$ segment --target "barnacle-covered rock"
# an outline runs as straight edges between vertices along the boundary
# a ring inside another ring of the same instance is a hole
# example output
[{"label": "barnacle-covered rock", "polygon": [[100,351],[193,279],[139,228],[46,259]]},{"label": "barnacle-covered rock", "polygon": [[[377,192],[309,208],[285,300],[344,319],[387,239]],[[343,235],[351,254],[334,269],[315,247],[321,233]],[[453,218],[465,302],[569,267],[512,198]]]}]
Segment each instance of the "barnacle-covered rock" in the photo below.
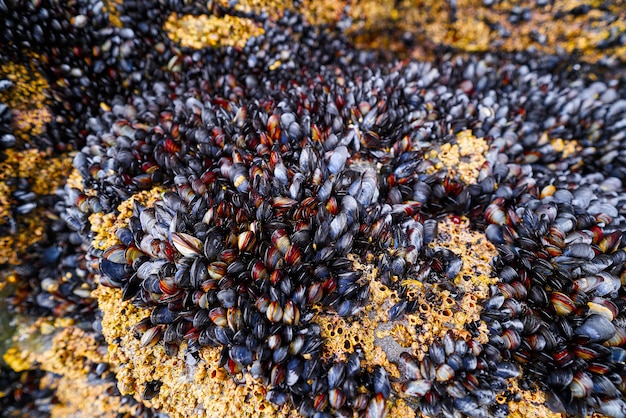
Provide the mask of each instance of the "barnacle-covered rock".
[{"label": "barnacle-covered rock", "polygon": [[47,402],[44,410],[53,416],[67,416],[84,413],[88,409],[92,415],[115,417],[119,414],[131,414],[135,416],[151,416],[151,411],[128,397],[120,396],[117,390],[115,377],[109,365],[107,350],[93,331],[85,331],[70,321],[60,319],[52,322],[43,319],[27,324],[22,322],[16,335],[12,340],[12,345],[3,356],[3,360],[14,371],[24,374],[33,373],[29,370],[37,370],[41,384],[37,396],[42,399],[33,399],[34,403]]},{"label": "barnacle-covered rock", "polygon": [[6,87],[0,88],[0,102],[5,104],[13,115],[12,125],[13,135],[17,136],[21,143],[28,142],[31,137],[39,135],[43,132],[45,124],[50,121],[51,115],[47,105],[50,99],[45,96],[49,86],[45,78],[36,67],[35,63],[40,57],[36,54],[29,57],[25,63],[6,62],[0,61],[0,72],[3,76]]},{"label": "barnacle-covered rock", "polygon": [[[153,407],[171,414],[329,416],[467,416],[547,415],[547,408],[572,415],[623,415],[625,345],[624,257],[624,80],[619,71],[624,41],[620,10],[610,6],[535,3],[526,8],[503,2],[384,3],[320,2],[130,2],[78,0],[70,2],[0,2],[1,19],[9,23],[0,35],[1,66],[14,74],[0,80],[0,156],[6,169],[0,183],[1,230],[8,250],[0,253],[13,267],[1,276],[11,313],[40,319],[18,331],[24,350],[15,346],[4,356],[15,370],[38,368],[78,383],[73,388],[101,407],[109,394],[125,413],[153,415]],[[18,109],[19,92],[51,115],[28,125],[29,115]],[[80,406],[52,379],[63,405],[56,413],[70,414]],[[71,163],[75,170],[62,189]]]},{"label": "barnacle-covered rock", "polygon": [[364,1],[352,5],[349,12],[354,21],[348,30],[357,41],[365,45],[405,52],[422,57],[436,45],[443,45],[467,52],[484,52],[496,49],[510,52],[526,50],[530,48],[550,54],[558,51],[581,56],[585,61],[606,63],[612,65],[624,60],[624,15],[618,4],[605,8],[594,2],[570,1],[538,2],[533,5],[521,5],[514,2],[467,0],[452,2],[412,1],[396,2]]},{"label": "barnacle-covered rock", "polygon": [[219,18],[215,16],[208,17],[204,15],[198,16],[185,16],[179,19],[176,14],[172,14],[165,23],[164,28],[169,33],[171,38],[185,47],[197,49],[208,46],[216,47],[235,46],[241,48],[244,46],[250,37],[257,36],[263,33],[263,29],[250,19],[239,18],[229,15]]},{"label": "barnacle-covered rock", "polygon": [[[139,341],[131,332],[133,328],[145,315],[144,311],[133,306],[128,302],[120,302],[120,291],[100,286],[96,293],[103,314],[102,323],[104,336],[110,343],[108,347],[108,359],[117,377],[118,387],[122,395],[132,395],[138,401],[162,411],[173,417],[182,417],[191,415],[211,417],[216,415],[235,416],[298,416],[286,406],[279,408],[266,400],[267,390],[247,373],[240,375],[235,382],[219,364],[220,349],[207,347],[194,351],[182,346],[174,356],[168,356],[163,347],[159,345],[142,348]],[[160,382],[158,393],[146,396],[147,387],[152,382]]]}]

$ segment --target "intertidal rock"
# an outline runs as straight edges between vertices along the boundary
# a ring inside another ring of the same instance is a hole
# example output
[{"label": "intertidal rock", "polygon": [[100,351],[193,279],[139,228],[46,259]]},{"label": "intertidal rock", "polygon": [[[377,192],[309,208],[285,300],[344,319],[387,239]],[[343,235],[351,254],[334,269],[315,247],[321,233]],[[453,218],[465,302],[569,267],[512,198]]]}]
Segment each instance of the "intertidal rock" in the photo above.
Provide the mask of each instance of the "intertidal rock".
[{"label": "intertidal rock", "polygon": [[535,4],[524,8],[504,2],[383,3],[361,2],[190,2],[77,0],[69,2],[0,2],[0,69],[0,114],[0,261],[5,266],[0,283],[17,331],[4,358],[13,370],[0,373],[8,399],[19,399],[16,382],[24,378],[28,400],[24,410],[69,416],[92,403],[96,409],[136,415],[209,416],[466,416],[626,415],[626,367],[626,238],[626,153],[626,93],[623,12],[614,5]]}]

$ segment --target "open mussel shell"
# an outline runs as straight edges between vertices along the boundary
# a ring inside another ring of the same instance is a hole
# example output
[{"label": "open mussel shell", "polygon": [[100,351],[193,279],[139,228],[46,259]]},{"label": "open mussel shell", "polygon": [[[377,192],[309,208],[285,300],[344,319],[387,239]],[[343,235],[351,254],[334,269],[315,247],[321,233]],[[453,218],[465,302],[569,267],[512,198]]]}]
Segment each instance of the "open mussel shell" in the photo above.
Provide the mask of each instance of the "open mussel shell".
[{"label": "open mussel shell", "polygon": [[201,255],[203,247],[202,242],[197,238],[189,234],[181,232],[172,232],[171,235],[171,241],[175,248],[185,257],[192,257]]}]

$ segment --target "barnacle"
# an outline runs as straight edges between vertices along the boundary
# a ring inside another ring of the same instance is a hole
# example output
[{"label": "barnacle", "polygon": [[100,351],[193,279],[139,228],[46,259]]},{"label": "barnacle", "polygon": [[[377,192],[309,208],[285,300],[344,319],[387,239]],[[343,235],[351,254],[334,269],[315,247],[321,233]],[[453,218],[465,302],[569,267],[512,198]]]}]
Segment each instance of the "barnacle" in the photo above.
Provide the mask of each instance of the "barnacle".
[{"label": "barnacle", "polygon": [[[234,10],[239,12],[248,13],[253,13],[259,15],[264,12],[269,15],[271,19],[275,20],[281,17],[284,11],[293,7],[293,2],[290,0],[270,0],[266,1],[258,0],[243,0],[234,4]],[[216,3],[225,8],[232,7],[228,1],[224,0],[217,0]]]},{"label": "barnacle", "polygon": [[[0,165],[0,225],[7,225],[14,216],[12,208],[15,204],[12,195],[17,189],[14,185],[20,184],[16,180],[26,181],[31,191],[39,196],[50,195],[59,187],[61,187],[70,170],[71,162],[66,156],[52,156],[51,153],[34,149],[19,151],[8,149],[5,153],[5,159]],[[9,232],[8,227],[0,237],[0,263],[19,264],[19,254],[26,250],[28,246],[41,239],[43,232],[45,215],[43,211],[36,209],[32,212],[20,217],[20,223],[16,225],[17,232]]]},{"label": "barnacle", "polygon": [[457,133],[455,141],[447,142],[441,145],[435,155],[436,164],[432,169],[439,169],[446,168],[450,176],[454,177],[456,174],[465,184],[470,184],[475,183],[478,178],[480,170],[485,162],[485,155],[487,151],[487,145],[484,139],[474,137],[469,130]]},{"label": "barnacle", "polygon": [[159,186],[154,188],[135,194],[128,199],[122,202],[117,208],[117,213],[93,213],[89,218],[91,229],[95,234],[92,240],[92,245],[98,249],[104,250],[120,242],[115,235],[115,231],[128,225],[128,220],[132,215],[133,206],[136,202],[148,208],[152,206],[160,197],[165,190]]},{"label": "barnacle", "polygon": [[49,87],[48,83],[42,74],[36,69],[34,63],[41,58],[36,54],[27,54],[28,60],[23,64],[18,64],[11,61],[0,63],[0,74],[5,74],[7,80],[12,81],[12,87],[0,92],[0,103],[6,103],[11,108],[14,115],[14,134],[23,141],[27,141],[30,137],[41,134],[46,123],[51,120],[51,113],[46,105],[48,102],[47,91]]},{"label": "barnacle", "polygon": [[115,416],[119,414],[138,413],[142,407],[135,402],[122,402],[121,398],[109,395],[115,391],[115,382],[105,376],[98,376],[98,365],[104,365],[109,361],[106,349],[96,340],[94,335],[83,331],[71,321],[60,318],[51,323],[44,319],[27,324],[22,324],[10,347],[3,356],[4,361],[15,371],[22,372],[36,368],[46,372],[48,381],[44,380],[42,390],[46,387],[54,388],[57,398],[51,408],[51,416],[66,416],[79,413],[88,409],[96,416]]},{"label": "barnacle", "polygon": [[243,47],[250,37],[257,36],[263,33],[263,29],[255,24],[253,20],[234,17],[229,15],[219,18],[215,16],[184,16],[180,18],[176,14],[172,14],[165,23],[164,28],[172,39],[178,42],[183,46],[198,49],[205,46],[218,47],[230,46]]},{"label": "barnacle", "polygon": [[[579,54],[590,62],[609,59],[623,62],[624,46],[613,40],[626,30],[622,11],[619,5],[613,4],[605,8],[597,2],[573,1],[552,1],[549,7],[529,7],[516,1],[487,2],[472,0],[452,2],[408,1],[388,2],[369,1],[359,2],[349,10],[354,22],[349,31],[358,42],[383,49],[388,48],[421,57],[425,55],[423,44],[447,45],[468,52],[485,52],[495,47],[503,51],[523,51],[530,47],[548,54],[559,48],[569,53]],[[403,34],[411,34],[409,46],[401,42]]]}]

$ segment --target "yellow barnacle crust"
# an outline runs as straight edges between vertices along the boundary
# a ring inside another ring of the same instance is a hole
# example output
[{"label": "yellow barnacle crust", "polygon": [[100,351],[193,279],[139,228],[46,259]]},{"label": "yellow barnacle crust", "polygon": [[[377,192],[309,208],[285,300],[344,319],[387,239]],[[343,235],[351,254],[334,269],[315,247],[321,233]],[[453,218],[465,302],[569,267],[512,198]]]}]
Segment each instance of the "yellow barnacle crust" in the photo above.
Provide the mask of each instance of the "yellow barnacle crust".
[{"label": "yellow barnacle crust", "polygon": [[74,168],[75,169],[72,169],[68,177],[66,182],[66,186],[70,188],[74,188],[81,191],[84,189],[82,176],[80,174],[78,170]]},{"label": "yellow barnacle crust", "polygon": [[[132,395],[138,400],[167,413],[171,418],[192,416],[199,417],[232,416],[249,417],[297,417],[296,413],[287,407],[279,408],[265,400],[266,388],[247,375],[236,376],[238,383],[218,365],[220,350],[216,348],[204,348],[200,350],[201,361],[194,365],[187,364],[185,357],[185,345],[181,345],[177,355],[168,358],[161,344],[148,347],[140,348],[140,341],[133,336],[132,327],[147,315],[146,311],[136,308],[129,302],[121,302],[121,290],[100,286],[94,292],[103,314],[103,334],[109,343],[108,351],[110,364],[115,365],[119,391],[123,394]],[[147,383],[154,380],[163,382],[158,395],[150,401],[142,401],[142,393]]]},{"label": "yellow barnacle crust", "polygon": [[485,156],[488,150],[487,142],[482,138],[478,138],[474,137],[469,129],[458,133],[453,141],[446,143],[431,151],[429,155],[435,164],[431,170],[446,169],[451,178],[458,174],[459,179],[466,184],[471,184],[476,182],[481,168],[485,162]]},{"label": "yellow barnacle crust", "polygon": [[[501,51],[513,52],[531,49],[550,54],[557,50],[580,56],[589,63],[605,59],[624,62],[626,55],[626,47],[617,42],[612,46],[608,40],[626,30],[623,5],[619,2],[609,4],[597,1],[589,2],[581,0],[555,0],[547,7],[536,7],[522,19],[515,21],[506,18],[515,10],[527,5],[524,1],[506,0],[487,5],[481,0],[460,0],[453,2],[444,2],[428,0],[406,0],[402,1],[382,0],[368,0],[350,3],[349,14],[355,20],[347,31],[359,45],[408,54],[414,58],[432,58],[432,49],[437,45],[445,45],[467,53],[487,52],[496,48]],[[414,41],[409,48],[401,42],[402,33],[411,33]],[[576,13],[577,8],[590,6],[588,13]]]},{"label": "yellow barnacle crust", "polygon": [[541,391],[530,391],[519,388],[518,383],[514,378],[508,381],[509,386],[508,391],[517,399],[513,400],[508,400],[502,396],[498,398],[499,402],[507,403],[509,408],[509,418],[524,418],[528,417],[535,418],[554,418],[561,417],[562,415],[551,411],[545,404],[546,400],[546,395]]},{"label": "yellow barnacle crust", "polygon": [[208,16],[204,15],[198,16],[187,15],[180,17],[176,14],[171,14],[165,24],[164,28],[170,38],[185,47],[197,49],[205,47],[218,47],[233,46],[242,48],[250,37],[258,36],[264,33],[263,29],[251,19],[242,18],[229,15],[218,17],[214,15]]},{"label": "yellow barnacle crust", "polygon": [[97,341],[94,334],[86,332],[79,328],[70,320],[60,318],[56,320],[41,318],[31,323],[22,323],[18,332],[13,339],[13,346],[4,354],[3,359],[12,369],[19,372],[37,368],[47,373],[41,387],[55,389],[56,399],[50,411],[52,417],[78,416],[89,410],[90,416],[111,417],[134,413],[136,407],[124,403],[120,397],[110,396],[115,390],[115,382],[104,380],[93,382],[88,379],[88,374],[95,365],[108,362],[107,348]]},{"label": "yellow barnacle crust", "polygon": [[65,156],[53,157],[51,153],[35,149],[31,149],[20,151],[10,149],[6,151],[6,160],[0,164],[0,181],[4,182],[9,179],[15,177],[23,178],[28,180],[33,192],[39,195],[52,194],[56,188],[61,186],[70,173],[71,167],[71,159]]},{"label": "yellow barnacle crust", "polygon": [[0,184],[0,223],[5,224],[10,215],[11,204],[11,200],[10,196],[12,191],[5,181],[1,181]]},{"label": "yellow barnacle crust", "polygon": [[346,6],[346,2],[342,1],[335,1],[331,2],[323,0],[303,0],[298,10],[307,21],[315,25],[332,24],[336,23],[340,18],[344,9]]},{"label": "yellow barnacle crust", "polygon": [[[62,186],[63,182],[70,172],[71,164],[71,159],[65,156],[53,157],[51,153],[33,149],[21,151],[9,149],[5,151],[6,159],[0,163],[0,225],[7,224],[12,216],[11,208],[14,204],[12,197],[13,190],[8,180],[19,178],[27,180],[33,192],[38,195],[45,195],[52,194],[57,188]],[[30,213],[20,216],[15,225],[15,232],[0,236],[0,263],[19,264],[19,255],[25,251],[27,247],[42,238],[44,229],[44,221],[48,218],[48,214],[37,208]]]},{"label": "yellow barnacle crust", "polygon": [[95,248],[104,250],[120,242],[114,234],[118,229],[128,225],[128,220],[132,215],[133,207],[135,201],[149,208],[160,198],[165,189],[159,187],[155,187],[149,190],[137,193],[121,203],[118,207],[118,214],[112,213],[105,214],[101,213],[94,213],[89,218],[91,229],[95,234],[92,244]]},{"label": "yellow barnacle crust", "polygon": [[46,94],[48,83],[41,74],[35,68],[35,62],[40,58],[35,54],[30,54],[28,64],[17,64],[13,62],[8,62],[0,65],[0,73],[13,83],[6,91],[0,91],[0,103],[6,103],[13,111],[13,134],[19,139],[26,143],[31,136],[41,134],[45,124],[51,120],[51,115],[46,106],[47,101]]},{"label": "yellow barnacle crust", "polygon": [[41,211],[35,210],[28,217],[20,218],[20,223],[17,228],[15,234],[0,236],[0,264],[8,263],[13,265],[20,264],[20,254],[23,254],[29,246],[42,239],[44,232],[44,228],[41,217]]},{"label": "yellow barnacle crust", "polygon": [[486,298],[488,294],[488,286],[495,283],[498,279],[491,277],[491,270],[490,261],[497,253],[495,248],[482,233],[470,229],[467,217],[460,217],[448,216],[443,221],[438,223],[438,237],[432,246],[446,248],[455,252],[460,255],[463,261],[462,268],[454,283],[466,292],[474,294],[478,298]]},{"label": "yellow barnacle crust", "polygon": [[114,26],[118,27],[122,27],[122,24],[120,20],[120,15],[119,8],[123,1],[124,0],[104,0],[104,8],[108,14],[110,23]]},{"label": "yellow barnacle crust", "polygon": [[[16,149],[5,149],[0,168],[0,225],[13,224],[8,233],[0,236],[0,264],[20,264],[20,256],[28,247],[42,238],[44,231],[44,222],[49,215],[38,208],[16,220],[12,212],[15,204],[12,197],[16,183],[14,179],[23,179],[27,181],[32,192],[39,196],[53,193],[57,187],[61,187],[71,168],[71,159],[65,155],[53,156],[51,151],[34,149]],[[21,145],[27,143],[31,137],[42,133],[45,125],[50,119],[50,114],[46,106],[47,102],[46,93],[49,85],[33,64],[41,57],[32,53],[28,53],[29,61],[25,64],[7,62],[0,65],[0,74],[11,82],[10,88],[0,91],[0,103],[6,103],[12,111],[12,125],[13,133]]]},{"label": "yellow barnacle crust", "polygon": [[[235,11],[246,13],[254,13],[256,14],[267,13],[272,20],[277,20],[282,16],[285,10],[293,8],[293,2],[290,0],[244,0],[235,2],[233,7]],[[216,0],[217,4],[223,7],[230,7],[233,2],[229,2],[228,0]]]},{"label": "yellow barnacle crust", "polygon": [[[445,248],[453,251],[462,258],[463,265],[454,283],[462,296],[453,298],[448,290],[441,290],[437,287],[409,277],[402,281],[408,290],[407,294],[418,301],[417,312],[407,315],[405,320],[396,324],[392,327],[385,327],[376,334],[380,337],[391,337],[398,346],[407,347],[406,351],[414,353],[420,358],[425,352],[425,347],[436,339],[440,339],[450,330],[460,338],[469,339],[471,334],[463,328],[469,323],[480,320],[481,306],[479,300],[488,297],[488,287],[497,281],[490,276],[489,260],[496,254],[496,250],[481,233],[469,229],[469,221],[465,218],[448,217],[439,222],[439,234],[435,241],[430,244],[434,248]],[[487,341],[487,325],[481,322],[478,327],[479,335],[476,340],[482,343]],[[404,331],[398,331],[404,326]]]},{"label": "yellow barnacle crust", "polygon": [[394,403],[390,406],[389,412],[387,416],[392,417],[414,418],[416,415],[415,410],[402,399],[396,399]]},{"label": "yellow barnacle crust", "polygon": [[[429,244],[433,249],[444,248],[453,251],[462,258],[463,265],[454,283],[462,295],[455,300],[449,292],[410,277],[404,278],[402,283],[408,288],[407,296],[418,300],[418,311],[395,321],[389,321],[388,311],[399,299],[397,293],[377,281],[378,270],[373,264],[362,263],[355,257],[351,257],[354,268],[362,272],[364,280],[370,281],[370,300],[356,316],[345,319],[335,314],[325,312],[318,306],[314,320],[321,326],[321,335],[324,340],[324,358],[328,360],[346,360],[358,345],[364,354],[362,365],[371,372],[376,365],[382,365],[393,379],[401,376],[396,362],[402,352],[408,352],[421,360],[428,351],[427,347],[450,331],[458,338],[484,343],[488,341],[487,325],[480,320],[481,300],[489,296],[489,285],[496,283],[497,279],[491,276],[490,261],[498,252],[482,233],[470,229],[468,218],[449,216],[439,221],[438,235],[433,243]],[[539,391],[522,391],[514,384],[509,391],[521,394],[523,401],[509,401],[511,411],[523,411],[531,416],[554,416],[543,404],[544,394]],[[415,416],[414,410],[401,398],[394,398],[388,406],[391,416]],[[471,322],[477,322],[478,336],[471,336],[465,327]]]},{"label": "yellow barnacle crust", "polygon": [[321,334],[325,341],[324,356],[328,359],[335,357],[339,359],[346,360],[349,354],[353,352],[357,344],[363,349],[365,356],[365,364],[376,365],[375,358],[384,354],[375,346],[374,331],[378,325],[386,320],[388,309],[399,300],[396,292],[376,281],[377,271],[373,265],[359,263],[356,258],[352,258],[355,268],[361,271],[365,280],[370,283],[370,299],[368,303],[358,315],[347,320],[337,315],[324,312],[319,306],[317,310],[317,316],[313,319],[321,325]]},{"label": "yellow barnacle crust", "polygon": [[[389,309],[400,300],[396,292],[381,284],[377,279],[378,270],[374,265],[360,263],[356,257],[351,257],[355,269],[362,272],[362,278],[370,283],[370,297],[368,302],[358,314],[348,320],[317,308],[314,319],[321,327],[321,334],[324,339],[324,355],[325,359],[346,360],[358,344],[364,355],[363,366],[370,371],[377,365],[382,365],[392,377],[400,377],[396,364],[402,352],[407,352],[422,358],[429,344],[442,338],[450,329],[457,338],[472,339],[485,344],[488,339],[486,324],[480,320],[481,305],[480,300],[488,297],[489,285],[495,283],[497,279],[491,276],[489,262],[497,253],[495,247],[487,241],[484,235],[469,228],[469,219],[450,216],[439,222],[439,232],[435,241],[430,244],[434,249],[443,248],[453,251],[462,258],[463,265],[454,283],[462,296],[454,299],[448,290],[441,290],[437,287],[408,276],[401,283],[408,288],[407,296],[418,301],[418,312],[406,315],[403,320],[389,321]],[[473,321],[479,321],[477,337],[472,337],[464,327]]]}]

